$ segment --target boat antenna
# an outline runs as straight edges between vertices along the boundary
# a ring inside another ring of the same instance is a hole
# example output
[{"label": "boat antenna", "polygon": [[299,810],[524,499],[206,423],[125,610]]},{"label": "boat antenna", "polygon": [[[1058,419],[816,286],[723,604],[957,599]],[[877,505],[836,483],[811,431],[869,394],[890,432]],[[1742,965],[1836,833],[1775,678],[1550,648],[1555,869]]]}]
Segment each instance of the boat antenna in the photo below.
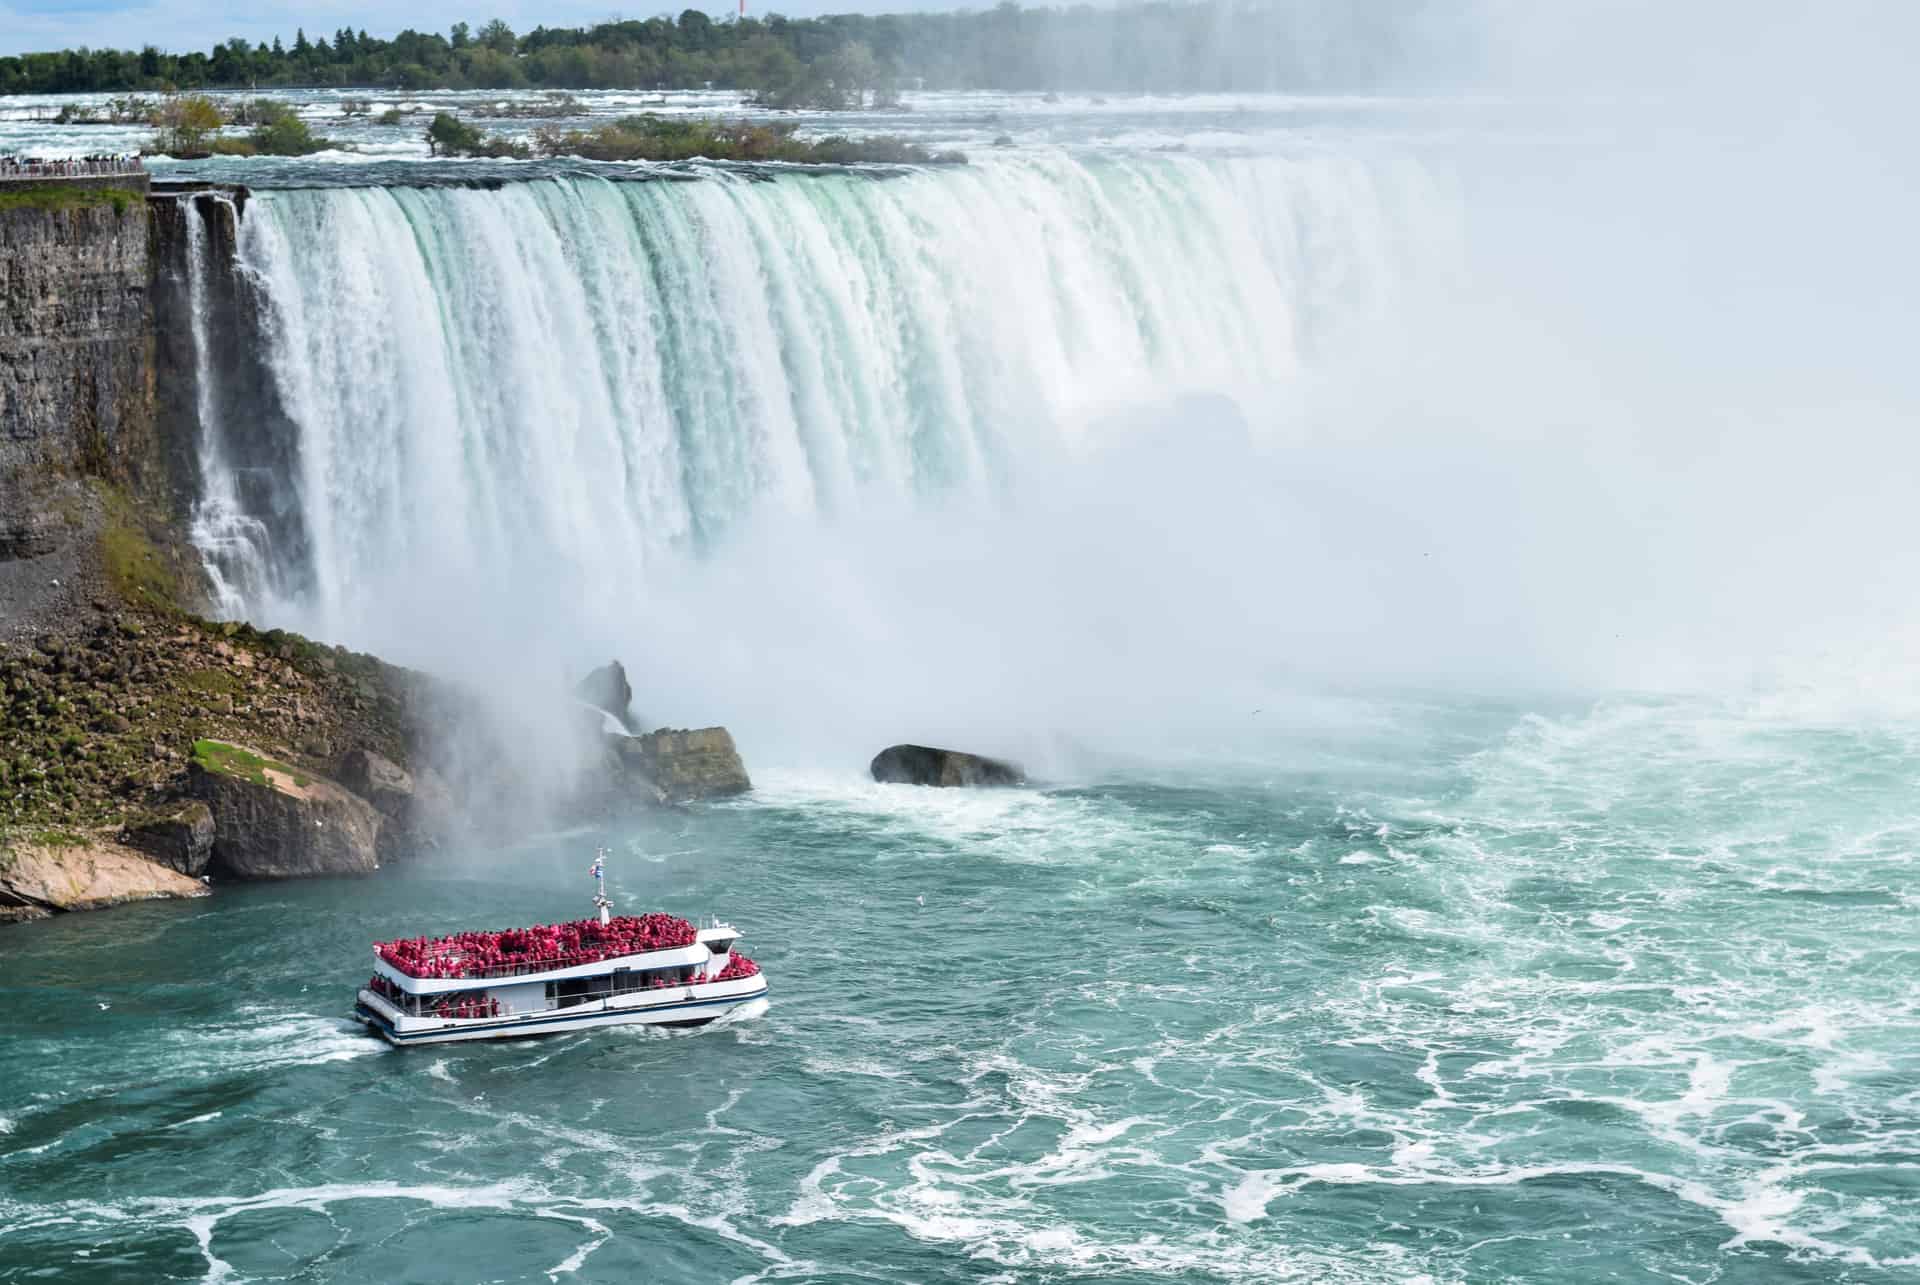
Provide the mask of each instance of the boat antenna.
[{"label": "boat antenna", "polygon": [[599,921],[603,926],[609,925],[611,901],[605,894],[605,859],[609,851],[603,847],[596,849],[596,858],[589,872],[595,878],[597,887],[594,903],[597,909]]}]

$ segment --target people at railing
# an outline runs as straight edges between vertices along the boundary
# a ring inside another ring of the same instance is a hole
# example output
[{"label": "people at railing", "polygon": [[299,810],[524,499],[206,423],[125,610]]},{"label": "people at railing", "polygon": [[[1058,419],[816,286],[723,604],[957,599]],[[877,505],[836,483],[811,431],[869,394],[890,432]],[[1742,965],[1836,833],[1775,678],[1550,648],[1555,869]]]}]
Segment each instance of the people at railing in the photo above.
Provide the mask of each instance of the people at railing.
[{"label": "people at railing", "polygon": [[760,970],[756,962],[750,958],[736,952],[731,955],[727,964],[716,977],[710,979],[717,982],[728,981],[757,975]]},{"label": "people at railing", "polygon": [[375,947],[378,956],[403,973],[417,978],[451,978],[497,976],[573,966],[631,954],[689,946],[697,940],[697,931],[690,921],[658,912],[640,916],[617,916],[604,926],[595,919],[486,932],[465,932],[434,939],[412,938],[380,943]]},{"label": "people at railing", "polygon": [[118,155],[97,154],[80,157],[66,158],[30,158],[13,155],[0,156],[0,180],[107,177],[137,175],[145,172],[143,159],[137,154]]}]

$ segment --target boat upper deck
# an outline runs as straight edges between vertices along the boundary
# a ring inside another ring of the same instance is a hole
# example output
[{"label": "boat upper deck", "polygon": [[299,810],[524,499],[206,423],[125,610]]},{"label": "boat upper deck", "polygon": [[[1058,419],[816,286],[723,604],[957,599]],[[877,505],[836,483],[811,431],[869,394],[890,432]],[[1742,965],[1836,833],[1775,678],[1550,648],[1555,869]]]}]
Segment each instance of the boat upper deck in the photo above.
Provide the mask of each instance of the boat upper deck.
[{"label": "boat upper deck", "polygon": [[378,943],[375,948],[376,957],[404,978],[482,980],[528,977],[633,956],[694,946],[704,936],[690,921],[660,912],[645,915],[612,917],[606,924],[590,919],[524,928],[457,933],[437,938],[410,938]]}]

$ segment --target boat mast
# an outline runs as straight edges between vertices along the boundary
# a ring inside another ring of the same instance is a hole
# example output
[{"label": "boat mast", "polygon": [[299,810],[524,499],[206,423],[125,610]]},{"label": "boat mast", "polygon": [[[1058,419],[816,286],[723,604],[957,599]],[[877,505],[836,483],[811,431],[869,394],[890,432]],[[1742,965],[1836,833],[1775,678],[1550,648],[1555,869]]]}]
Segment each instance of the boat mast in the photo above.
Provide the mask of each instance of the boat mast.
[{"label": "boat mast", "polygon": [[598,911],[599,922],[604,926],[609,925],[611,900],[605,895],[604,874],[604,862],[608,852],[605,847],[596,849],[596,859],[590,871],[596,880],[597,888],[594,903]]}]

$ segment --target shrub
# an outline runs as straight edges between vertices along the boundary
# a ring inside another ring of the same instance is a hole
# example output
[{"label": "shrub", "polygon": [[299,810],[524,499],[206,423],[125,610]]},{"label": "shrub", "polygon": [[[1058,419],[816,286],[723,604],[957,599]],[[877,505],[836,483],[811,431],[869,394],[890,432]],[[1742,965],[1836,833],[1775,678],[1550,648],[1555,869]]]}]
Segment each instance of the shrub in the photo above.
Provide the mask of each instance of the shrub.
[{"label": "shrub", "polygon": [[431,153],[438,155],[476,157],[526,159],[531,153],[528,147],[498,134],[483,136],[477,128],[462,121],[451,113],[442,112],[435,115],[426,132]]},{"label": "shrub", "polygon": [[697,158],[754,162],[776,161],[823,164],[881,163],[902,164],[965,164],[965,157],[957,152],[935,153],[911,141],[890,135],[854,139],[837,136],[811,142],[794,137],[796,126],[790,123],[729,122],[643,115],[624,118],[589,131],[546,129],[536,132],[537,145],[544,154],[576,156],[605,161],[683,161]]},{"label": "shrub", "polygon": [[478,129],[463,122],[454,113],[440,112],[435,114],[426,131],[431,154],[461,155],[468,154],[483,141]]}]

